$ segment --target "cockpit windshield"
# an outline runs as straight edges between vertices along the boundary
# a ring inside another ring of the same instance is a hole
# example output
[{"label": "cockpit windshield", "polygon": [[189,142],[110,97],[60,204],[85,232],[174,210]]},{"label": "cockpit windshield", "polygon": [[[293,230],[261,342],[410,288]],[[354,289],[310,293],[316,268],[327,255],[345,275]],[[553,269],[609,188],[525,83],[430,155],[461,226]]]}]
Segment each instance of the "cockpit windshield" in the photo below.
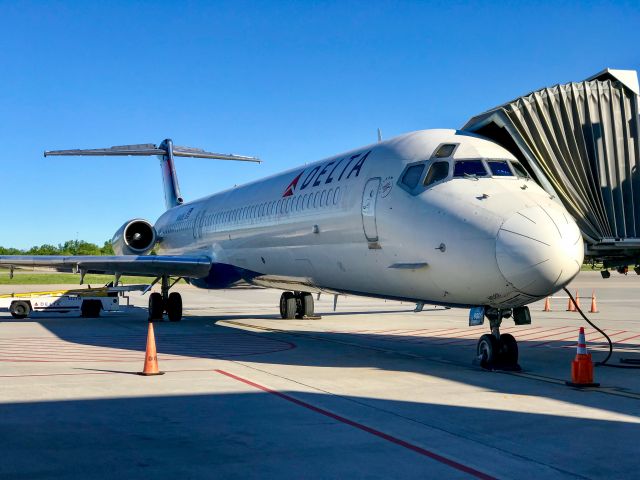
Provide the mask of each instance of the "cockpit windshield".
[{"label": "cockpit windshield", "polygon": [[493,176],[514,176],[507,162],[503,160],[488,160],[487,162]]},{"label": "cockpit windshield", "polygon": [[459,160],[455,161],[454,172],[453,177],[484,177],[488,175],[482,160]]},{"label": "cockpit windshield", "polygon": [[530,178],[529,174],[527,172],[523,166],[523,165],[518,162],[512,161],[511,164],[518,177],[526,178]]},{"label": "cockpit windshield", "polygon": [[425,178],[424,182],[424,186],[428,186],[446,179],[449,174],[449,162],[445,161],[439,161],[432,164]]}]

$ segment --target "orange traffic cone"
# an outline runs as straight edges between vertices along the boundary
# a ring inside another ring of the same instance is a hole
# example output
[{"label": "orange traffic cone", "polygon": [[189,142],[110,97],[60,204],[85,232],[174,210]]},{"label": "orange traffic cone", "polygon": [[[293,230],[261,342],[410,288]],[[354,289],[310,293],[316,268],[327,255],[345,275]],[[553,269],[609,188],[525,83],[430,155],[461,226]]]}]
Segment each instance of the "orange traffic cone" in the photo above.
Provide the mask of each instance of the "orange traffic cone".
[{"label": "orange traffic cone", "polygon": [[600,383],[594,383],[593,365],[591,355],[587,352],[584,327],[580,327],[577,348],[577,354],[571,365],[571,382],[565,382],[567,385],[575,387],[598,387]]},{"label": "orange traffic cone", "polygon": [[589,312],[592,313],[598,313],[597,305],[596,300],[595,292],[593,289],[592,293],[591,302],[591,306]]},{"label": "orange traffic cone", "polygon": [[150,376],[157,375],[161,375],[165,373],[159,371],[158,364],[153,323],[149,322],[146,350],[144,366],[143,371],[138,373],[139,375]]},{"label": "orange traffic cone", "polygon": [[545,302],[543,310],[545,312],[550,312],[551,310],[550,304],[550,300],[548,296],[545,300]]},{"label": "orange traffic cone", "polygon": [[567,309],[566,311],[573,312],[577,311],[576,310],[576,308],[574,302],[571,297],[569,297]]},{"label": "orange traffic cone", "polygon": [[577,307],[578,309],[580,306],[580,302],[578,290],[576,290],[575,297],[575,307],[574,311],[577,311]]}]

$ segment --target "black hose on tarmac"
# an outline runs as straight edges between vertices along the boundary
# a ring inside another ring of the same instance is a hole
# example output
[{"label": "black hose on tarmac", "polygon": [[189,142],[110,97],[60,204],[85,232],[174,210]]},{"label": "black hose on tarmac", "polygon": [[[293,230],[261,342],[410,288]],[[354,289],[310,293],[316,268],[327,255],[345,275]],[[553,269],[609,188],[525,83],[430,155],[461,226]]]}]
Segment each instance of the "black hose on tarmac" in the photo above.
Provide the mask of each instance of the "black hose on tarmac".
[{"label": "black hose on tarmac", "polygon": [[611,357],[613,352],[613,345],[611,340],[609,336],[601,329],[595,324],[588,319],[579,306],[574,298],[566,287],[562,289],[567,293],[567,294],[573,303],[579,313],[582,317],[589,325],[595,329],[602,335],[606,338],[609,346],[609,350],[607,355],[603,361],[597,362],[596,361],[595,366],[601,366],[614,368],[629,369],[640,369],[640,365],[631,366],[625,365],[621,365],[609,364],[607,363]]}]

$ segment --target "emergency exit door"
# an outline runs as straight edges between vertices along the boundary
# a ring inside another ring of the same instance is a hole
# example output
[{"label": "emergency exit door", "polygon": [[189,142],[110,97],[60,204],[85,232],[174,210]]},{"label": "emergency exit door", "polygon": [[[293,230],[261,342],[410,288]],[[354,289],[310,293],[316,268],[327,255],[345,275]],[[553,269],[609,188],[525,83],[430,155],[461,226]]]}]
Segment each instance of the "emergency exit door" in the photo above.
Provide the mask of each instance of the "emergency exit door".
[{"label": "emergency exit door", "polygon": [[370,242],[378,242],[378,234],[376,220],[376,206],[381,179],[377,177],[368,180],[363,191],[362,204],[362,219],[364,232],[366,239]]}]

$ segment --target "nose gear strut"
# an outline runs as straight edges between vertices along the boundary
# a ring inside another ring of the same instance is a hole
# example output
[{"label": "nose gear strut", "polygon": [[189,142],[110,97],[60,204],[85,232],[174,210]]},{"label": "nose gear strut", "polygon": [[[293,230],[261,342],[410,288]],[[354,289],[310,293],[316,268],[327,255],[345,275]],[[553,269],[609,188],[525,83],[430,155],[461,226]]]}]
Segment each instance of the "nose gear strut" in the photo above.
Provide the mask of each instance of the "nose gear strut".
[{"label": "nose gear strut", "polygon": [[479,340],[477,346],[477,356],[474,362],[488,370],[496,370],[521,371],[521,368],[518,363],[518,347],[515,338],[510,334],[500,334],[500,327],[503,319],[511,317],[512,313],[511,309],[486,308],[485,315],[489,321],[491,333],[482,335]]}]

